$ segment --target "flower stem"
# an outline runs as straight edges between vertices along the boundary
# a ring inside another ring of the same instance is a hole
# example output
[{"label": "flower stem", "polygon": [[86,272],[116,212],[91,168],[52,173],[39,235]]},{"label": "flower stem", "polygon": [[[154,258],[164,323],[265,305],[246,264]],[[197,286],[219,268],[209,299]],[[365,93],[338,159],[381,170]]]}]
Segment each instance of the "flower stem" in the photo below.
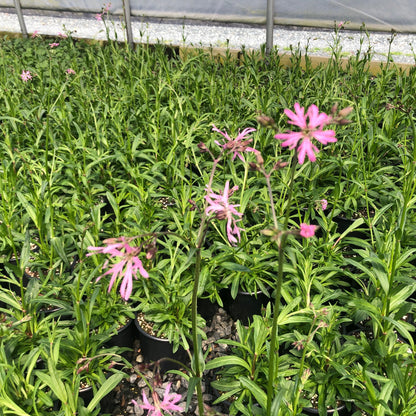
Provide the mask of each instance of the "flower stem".
[{"label": "flower stem", "polygon": [[[278,241],[278,274],[276,282],[275,295],[275,300],[273,314],[273,318],[269,354],[269,366],[267,392],[267,403],[266,416],[272,416],[271,409],[273,397],[273,389],[274,383],[277,373],[275,363],[278,363],[278,359],[277,330],[277,324],[279,313],[281,294],[281,290],[283,278],[284,251],[287,238],[287,229],[290,211],[289,212],[293,191],[294,175],[295,177],[296,165],[295,160],[292,160],[292,163],[290,175],[289,190],[284,223],[281,235]],[[267,179],[267,183],[274,221],[276,227],[277,221],[274,206],[270,181]]]},{"label": "flower stem", "polygon": [[200,343],[198,342],[197,325],[197,306],[198,294],[199,280],[201,264],[201,248],[197,246],[196,253],[196,257],[195,274],[193,290],[192,295],[192,333],[194,353],[194,362],[195,376],[198,380],[196,386],[198,403],[198,407],[199,415],[203,416],[204,412],[201,381],[201,367],[199,359],[200,358],[199,349]]},{"label": "flower stem", "polygon": [[[201,380],[202,380],[200,357],[201,355],[199,349],[201,344],[198,342],[197,323],[197,311],[198,293],[201,264],[201,249],[206,236],[207,226],[207,216],[204,208],[202,216],[201,222],[196,241],[196,258],[192,297],[192,337],[194,353],[193,353],[195,377],[197,378],[196,391],[197,391],[198,409],[200,416],[204,416],[204,411]],[[214,157],[213,166],[211,172],[207,189],[211,189],[215,171],[220,159],[215,159]]]}]

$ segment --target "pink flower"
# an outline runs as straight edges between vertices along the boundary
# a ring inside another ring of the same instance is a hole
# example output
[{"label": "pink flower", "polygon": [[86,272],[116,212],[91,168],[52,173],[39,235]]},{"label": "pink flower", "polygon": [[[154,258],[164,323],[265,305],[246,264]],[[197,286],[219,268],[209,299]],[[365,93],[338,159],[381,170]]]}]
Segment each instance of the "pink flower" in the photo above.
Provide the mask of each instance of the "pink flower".
[{"label": "pink flower", "polygon": [[230,195],[239,187],[234,187],[230,192],[229,187],[229,181],[227,181],[223,192],[219,194],[214,193],[208,189],[205,198],[209,205],[208,206],[205,211],[206,215],[210,215],[212,212],[216,214],[216,218],[221,220],[226,218],[227,222],[226,228],[228,240],[232,244],[236,243],[240,241],[240,233],[241,229],[237,226],[237,222],[240,221],[243,214],[234,209],[240,205],[231,205],[228,200]]},{"label": "pink flower", "polygon": [[322,210],[326,210],[328,205],[328,203],[326,199],[322,199],[318,202],[320,202]]},{"label": "pink flower", "polygon": [[243,140],[247,134],[257,130],[253,128],[247,128],[240,132],[235,139],[231,138],[226,131],[222,131],[218,129],[214,124],[213,127],[213,131],[220,133],[226,139],[226,143],[220,143],[219,141],[215,141],[216,144],[220,146],[224,149],[234,153],[233,154],[232,161],[238,156],[244,163],[244,159],[240,152],[256,152],[255,148],[248,147],[248,144],[253,141],[250,139]]},{"label": "pink flower", "polygon": [[30,71],[24,71],[24,69],[20,75],[21,79],[25,82],[29,81],[28,80],[32,79],[32,75],[31,75]]},{"label": "pink flower", "polygon": [[60,44],[55,42],[53,43],[49,43],[49,45],[51,49],[55,47],[58,47],[59,45]]},{"label": "pink flower", "polygon": [[[105,275],[111,274],[110,284],[109,282],[108,292],[110,292],[114,284],[117,280],[123,278],[120,287],[121,298],[127,301],[131,294],[133,286],[133,275],[137,281],[137,272],[139,272],[143,278],[148,278],[149,276],[138,256],[140,252],[140,247],[133,247],[128,244],[125,237],[121,237],[117,239],[110,239],[104,240],[106,247],[95,247],[91,246],[87,249],[94,252],[86,254],[90,256],[96,253],[110,254],[110,258],[119,258],[119,261],[111,266],[104,274],[97,278],[97,282]],[[108,259],[102,268],[108,268],[109,264]]]},{"label": "pink flower", "polygon": [[64,39],[68,37],[68,35],[64,33],[60,32],[58,33],[58,37]]},{"label": "pink flower", "polygon": [[68,74],[76,74],[76,72],[71,68],[67,68],[65,72]]},{"label": "pink flower", "polygon": [[95,19],[98,21],[102,21],[102,15],[101,13],[97,13],[95,16]]},{"label": "pink flower", "polygon": [[31,37],[32,39],[40,36],[38,34],[39,32],[40,31],[36,30],[32,33]]},{"label": "pink flower", "polygon": [[180,407],[176,403],[181,400],[181,395],[174,393],[170,393],[171,383],[168,383],[165,390],[162,403],[160,400],[158,395],[154,390],[152,393],[153,405],[149,403],[149,401],[144,392],[142,392],[143,396],[143,405],[138,405],[136,401],[132,400],[133,404],[142,408],[149,411],[147,416],[163,416],[162,411],[166,412],[171,415],[172,415],[171,411],[181,412],[185,411]]},{"label": "pink flower", "polygon": [[[331,117],[324,113],[319,113],[317,105],[311,105],[305,115],[304,111],[304,107],[300,107],[299,103],[294,103],[295,113],[288,109],[283,110],[290,119],[289,123],[299,127],[302,131],[296,132],[291,131],[287,133],[277,134],[274,137],[283,141],[282,146],[291,149],[297,148],[298,156],[298,160],[300,164],[304,164],[305,154],[312,162],[316,161],[316,154],[320,151],[312,142],[312,138],[324,145],[337,141],[334,130],[323,130],[324,127],[332,121]],[[297,144],[301,140],[300,146]]]},{"label": "pink flower", "polygon": [[314,236],[315,235],[315,231],[317,227],[316,225],[309,225],[305,223],[301,223],[300,228],[300,235],[305,238],[309,238]]},{"label": "pink flower", "polygon": [[110,1],[107,5],[105,4],[104,3],[103,12],[108,13],[111,7],[111,3]]}]

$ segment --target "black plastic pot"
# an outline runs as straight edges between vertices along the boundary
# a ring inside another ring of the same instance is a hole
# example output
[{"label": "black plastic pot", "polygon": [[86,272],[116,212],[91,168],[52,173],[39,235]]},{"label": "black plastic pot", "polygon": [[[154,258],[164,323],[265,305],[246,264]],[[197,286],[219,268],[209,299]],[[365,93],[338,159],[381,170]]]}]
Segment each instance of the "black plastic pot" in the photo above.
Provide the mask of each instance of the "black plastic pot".
[{"label": "black plastic pot", "polygon": [[79,397],[83,399],[84,405],[84,406],[88,406],[89,402],[90,403],[94,396],[93,388],[91,386],[87,386],[83,388],[80,388],[79,393]]},{"label": "black plastic pot", "polygon": [[[94,396],[94,391],[91,386],[87,386],[79,389],[79,398],[83,400],[83,404],[86,408],[92,400]],[[100,402],[101,410],[106,412],[110,412],[114,406],[114,392],[109,392]],[[53,406],[50,410],[57,413],[61,408],[61,403],[59,400],[55,400]]]},{"label": "black plastic pot", "polygon": [[[338,416],[350,416],[354,413],[353,409],[349,410],[348,409],[345,405],[340,405],[340,406],[336,408],[336,409]],[[307,415],[319,415],[321,416],[318,409],[313,407],[306,407],[308,408],[303,408],[302,413],[302,414]],[[334,415],[335,413],[335,409],[327,409],[326,415]]]},{"label": "black plastic pot", "polygon": [[136,338],[136,330],[133,319],[129,319],[126,324],[119,329],[116,334],[111,337],[106,343],[106,346],[111,347],[116,346],[118,347],[133,348],[134,342]]},{"label": "black plastic pot", "polygon": [[270,298],[261,291],[254,294],[249,292],[239,291],[235,299],[232,298],[230,291],[223,291],[224,308],[236,322],[237,319],[244,325],[248,325],[254,315],[261,315],[262,308],[265,307],[270,300]]},{"label": "black plastic pot", "polygon": [[[180,362],[187,362],[187,355],[185,350],[181,347],[174,353],[172,344],[167,339],[154,336],[145,331],[141,326],[137,318],[135,320],[135,325],[138,331],[141,352],[145,362],[149,363],[158,361],[165,358],[169,359],[173,359]],[[160,371],[163,372],[173,369],[179,369],[180,365],[168,360],[162,360],[160,363]]]},{"label": "black plastic pot", "polygon": [[[354,219],[350,219],[342,216],[335,216],[334,215],[333,220],[337,225],[337,232],[341,234],[347,230],[350,226],[354,224],[355,220]],[[349,237],[352,237],[360,239],[367,239],[368,237],[368,233],[367,233],[359,227],[360,229],[361,230],[355,229],[348,234]],[[361,227],[366,227],[364,223]]]},{"label": "black plastic pot", "polygon": [[197,308],[198,312],[207,323],[208,325],[211,323],[214,316],[218,310],[218,305],[215,303],[211,302],[211,300],[207,298],[200,298],[199,300],[198,298]]}]

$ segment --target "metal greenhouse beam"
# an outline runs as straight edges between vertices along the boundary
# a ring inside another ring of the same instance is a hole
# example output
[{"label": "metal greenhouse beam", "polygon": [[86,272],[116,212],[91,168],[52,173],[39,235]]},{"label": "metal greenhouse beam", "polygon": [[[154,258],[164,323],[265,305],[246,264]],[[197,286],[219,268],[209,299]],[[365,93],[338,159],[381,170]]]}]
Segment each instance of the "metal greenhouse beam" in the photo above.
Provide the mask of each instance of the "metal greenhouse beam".
[{"label": "metal greenhouse beam", "polygon": [[125,24],[126,26],[127,40],[130,47],[133,47],[133,36],[131,22],[131,13],[130,0],[123,0],[123,8]]},{"label": "metal greenhouse beam", "polygon": [[17,14],[21,30],[23,37],[27,38],[28,36],[28,35],[22,12],[21,6],[20,4],[20,0],[14,0],[14,4]]},{"label": "metal greenhouse beam", "polygon": [[274,1],[276,0],[267,0],[267,5],[266,26],[266,52],[267,56],[271,52],[273,45],[273,37],[274,15]]}]

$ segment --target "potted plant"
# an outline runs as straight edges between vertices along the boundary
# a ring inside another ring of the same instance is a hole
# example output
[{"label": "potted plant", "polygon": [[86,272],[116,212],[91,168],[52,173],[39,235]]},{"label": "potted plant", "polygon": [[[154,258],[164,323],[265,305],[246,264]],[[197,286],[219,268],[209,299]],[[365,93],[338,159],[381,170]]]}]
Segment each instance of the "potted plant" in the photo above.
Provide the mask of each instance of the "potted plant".
[{"label": "potted plant", "polygon": [[262,309],[270,302],[272,283],[274,278],[276,267],[276,253],[270,242],[264,242],[260,235],[249,242],[238,247],[223,245],[218,249],[218,253],[210,264],[213,270],[213,280],[221,289],[220,293],[225,308],[234,320],[240,319],[246,325],[253,315],[260,315]]},{"label": "potted plant", "polygon": [[[82,319],[71,329],[67,328],[63,331],[51,333],[49,337],[49,349],[45,350],[44,359],[46,364],[44,369],[37,371],[37,376],[53,392],[54,404],[54,410],[61,410],[65,415],[80,414],[100,414],[101,406],[105,404],[104,400],[127,374],[121,370],[131,365],[118,353],[117,348],[104,348],[105,335],[91,333],[86,319]],[[88,312],[81,315],[86,318]]]},{"label": "potted plant", "polygon": [[[136,304],[138,313],[135,323],[139,331],[139,338],[142,344],[142,351],[148,361],[155,361],[165,357],[168,352],[171,357],[184,358],[184,354],[174,355],[180,347],[189,350],[189,336],[192,325],[191,315],[192,283],[193,278],[192,273],[193,261],[184,250],[183,243],[172,239],[157,240],[156,235],[151,234],[129,238],[113,239],[107,240],[107,247],[100,248],[88,247],[93,252],[111,253],[119,261],[111,264],[111,268],[104,274],[112,274],[109,290],[116,289],[119,280],[121,282],[120,289],[121,297],[125,301],[129,300]],[[159,354],[156,347],[147,344],[156,340],[161,344]],[[202,329],[205,323],[201,317],[198,322],[200,334],[204,335]],[[144,258],[146,270],[139,256],[142,251],[146,252]],[[158,241],[160,249],[156,251],[156,241]],[[138,272],[142,278],[138,279]]]}]

